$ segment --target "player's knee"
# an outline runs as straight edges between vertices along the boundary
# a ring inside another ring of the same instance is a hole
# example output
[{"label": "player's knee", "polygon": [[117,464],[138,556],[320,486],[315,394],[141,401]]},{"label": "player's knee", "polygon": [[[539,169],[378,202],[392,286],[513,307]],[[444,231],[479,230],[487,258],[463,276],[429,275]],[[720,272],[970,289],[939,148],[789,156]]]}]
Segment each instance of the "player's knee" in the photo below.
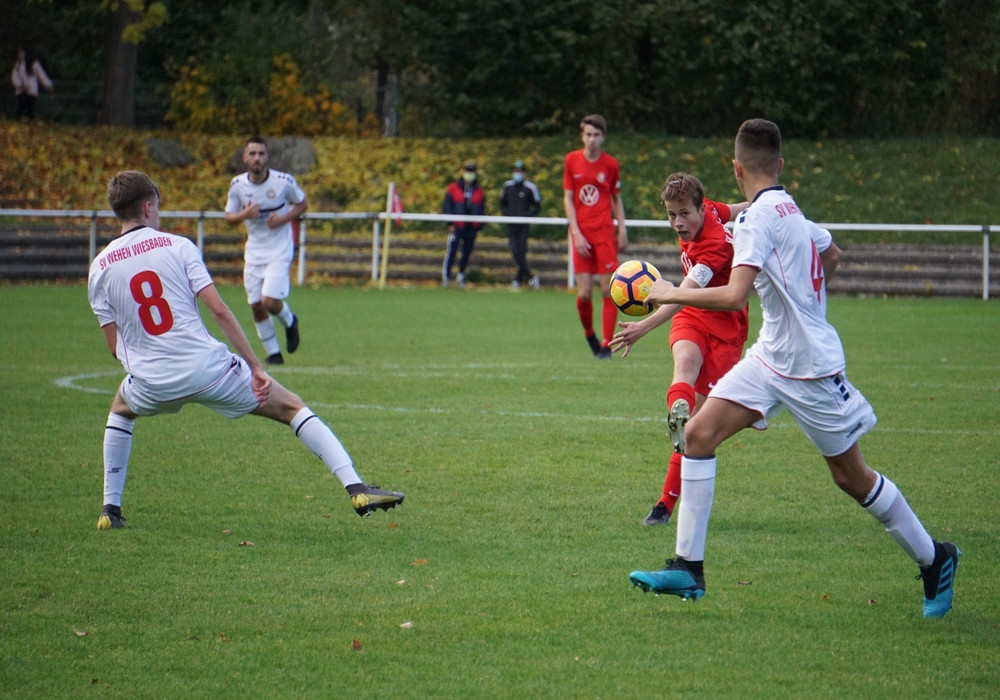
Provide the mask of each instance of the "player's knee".
[{"label": "player's knee", "polygon": [[687,425],[684,432],[685,454],[692,457],[705,457],[710,456],[715,453],[715,449],[717,445],[714,431],[706,424],[693,418]]}]

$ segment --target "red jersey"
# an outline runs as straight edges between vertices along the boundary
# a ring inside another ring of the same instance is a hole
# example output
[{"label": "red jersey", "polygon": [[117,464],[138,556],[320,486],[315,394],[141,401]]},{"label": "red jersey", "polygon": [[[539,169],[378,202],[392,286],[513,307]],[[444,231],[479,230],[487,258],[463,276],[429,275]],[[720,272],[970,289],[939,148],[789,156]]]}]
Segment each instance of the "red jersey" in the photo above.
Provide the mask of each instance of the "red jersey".
[{"label": "red jersey", "polygon": [[564,163],[563,190],[572,190],[577,220],[581,232],[588,241],[593,242],[604,239],[615,238],[616,231],[612,203],[613,197],[619,193],[621,188],[619,165],[615,158],[603,152],[599,156],[593,163],[587,160],[583,149],[567,153]]},{"label": "red jersey", "polygon": [[[704,222],[701,232],[690,242],[680,241],[682,269],[686,277],[695,266],[702,266],[695,273],[696,278],[711,273],[711,278],[704,287],[723,287],[729,283],[734,252],[732,233],[723,226],[731,219],[731,211],[728,205],[704,199]],[[743,345],[748,337],[748,308],[737,311],[704,310],[685,306],[677,315],[688,316],[690,320],[698,319],[703,322],[706,332],[728,343]]]}]

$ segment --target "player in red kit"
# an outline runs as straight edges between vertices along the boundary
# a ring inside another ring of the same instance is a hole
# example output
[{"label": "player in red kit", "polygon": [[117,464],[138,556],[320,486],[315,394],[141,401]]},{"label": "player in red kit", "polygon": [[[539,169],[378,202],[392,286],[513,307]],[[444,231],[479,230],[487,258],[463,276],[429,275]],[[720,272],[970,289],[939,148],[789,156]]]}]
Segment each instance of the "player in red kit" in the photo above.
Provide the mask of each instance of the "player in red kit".
[{"label": "player in red kit", "polygon": [[[668,424],[673,449],[661,497],[644,521],[646,525],[667,524],[680,494],[681,478],[680,472],[684,425],[703,405],[711,388],[739,359],[748,334],[748,312],[746,307],[739,311],[713,311],[675,305],[663,305],[642,321],[620,323],[622,330],[615,335],[611,345],[613,352],[623,348],[622,356],[626,358],[632,345],[651,330],[672,319],[669,341],[674,361],[674,375],[666,397],[669,409]],[[703,184],[695,177],[685,172],[668,175],[661,197],[671,224],[679,238],[682,267],[685,277],[680,287],[709,287],[724,286],[728,283],[733,259],[732,236],[724,226],[748,206],[746,202],[728,205],[705,199]]]},{"label": "player in red kit", "polygon": [[[620,194],[621,185],[618,161],[601,150],[607,130],[606,120],[600,115],[593,114],[584,117],[580,125],[583,148],[565,156],[563,181],[564,204],[573,250],[573,264],[577,288],[576,307],[590,348],[598,359],[611,359],[610,345],[619,312],[610,297],[610,279],[618,265],[618,253],[626,249],[628,242],[624,208]],[[594,327],[592,294],[596,277],[602,294],[602,341],[598,340]]]}]

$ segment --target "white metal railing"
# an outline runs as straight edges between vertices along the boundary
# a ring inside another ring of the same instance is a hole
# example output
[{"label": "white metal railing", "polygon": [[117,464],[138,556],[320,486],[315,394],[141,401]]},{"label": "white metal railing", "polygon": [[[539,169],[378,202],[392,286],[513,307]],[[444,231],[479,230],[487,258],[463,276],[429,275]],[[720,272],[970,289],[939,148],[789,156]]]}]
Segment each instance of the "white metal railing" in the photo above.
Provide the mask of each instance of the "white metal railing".
[{"label": "white metal railing", "polygon": [[[306,212],[300,219],[297,285],[304,285],[307,257],[307,222],[349,220],[373,222],[372,248],[372,280],[385,284],[385,267],[388,257],[392,221],[477,222],[498,224],[515,223],[568,226],[568,219],[560,217],[461,216],[430,213],[390,212],[388,205],[385,212]],[[990,260],[990,233],[1000,233],[1000,225],[949,225],[819,223],[821,227],[836,231],[977,233],[982,234],[982,299],[989,300]],[[115,219],[114,213],[109,210],[60,210],[0,209],[0,217],[84,218],[90,220],[89,260],[93,260],[97,253],[97,222],[101,219]],[[209,219],[225,219],[224,211],[160,211],[159,216],[165,219],[193,219],[197,221],[196,245],[204,253],[205,235],[205,221]],[[666,220],[626,219],[628,229],[657,228],[671,228]],[[572,255],[569,255],[568,285],[573,286]]]}]

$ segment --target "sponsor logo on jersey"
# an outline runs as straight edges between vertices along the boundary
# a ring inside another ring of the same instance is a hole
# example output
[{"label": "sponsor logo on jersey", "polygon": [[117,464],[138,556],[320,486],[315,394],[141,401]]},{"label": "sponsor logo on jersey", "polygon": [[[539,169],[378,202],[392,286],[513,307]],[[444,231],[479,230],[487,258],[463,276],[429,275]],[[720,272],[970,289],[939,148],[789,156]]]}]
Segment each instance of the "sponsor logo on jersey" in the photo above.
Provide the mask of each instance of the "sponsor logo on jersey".
[{"label": "sponsor logo on jersey", "polygon": [[588,184],[580,189],[579,196],[579,201],[586,206],[595,206],[600,200],[600,190],[594,185]]}]

